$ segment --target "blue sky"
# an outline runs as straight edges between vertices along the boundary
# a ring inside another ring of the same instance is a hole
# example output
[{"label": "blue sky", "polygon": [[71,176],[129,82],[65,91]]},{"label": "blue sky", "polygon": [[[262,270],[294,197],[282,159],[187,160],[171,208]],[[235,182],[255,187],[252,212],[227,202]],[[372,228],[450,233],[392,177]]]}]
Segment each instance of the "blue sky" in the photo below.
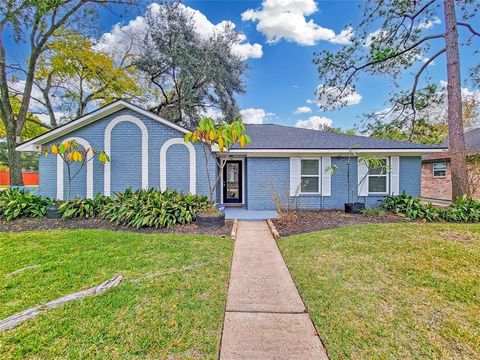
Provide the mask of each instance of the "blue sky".
[{"label": "blue sky", "polygon": [[[184,1],[185,6],[197,10],[207,18],[211,25],[216,25],[224,21],[231,21],[246,38],[243,43],[255,44],[257,52],[247,59],[249,69],[246,76],[247,93],[238,97],[240,108],[244,110],[245,116],[256,116],[256,121],[271,122],[294,126],[298,120],[308,120],[311,116],[324,117],[332,120],[332,126],[350,128],[360,123],[362,113],[384,110],[386,97],[391,88],[389,79],[372,77],[368,75],[362,76],[358,83],[357,94],[351,105],[336,111],[320,112],[316,104],[308,101],[315,98],[315,89],[321,82],[312,61],[314,51],[325,49],[340,49],[341,45],[334,43],[329,34],[339,35],[350,23],[355,24],[361,19],[363,2],[353,1],[275,0],[253,1],[209,1]],[[135,9],[118,9],[123,16],[118,16],[107,10],[100,14],[101,32],[113,32],[112,27],[116,24],[128,27],[130,21],[143,14],[147,6]],[[472,51],[480,48],[480,41],[474,40],[474,47],[461,52],[463,78],[465,79],[469,68],[477,57]],[[446,79],[444,59],[438,59],[428,69],[428,73],[436,83]],[[295,17],[280,18],[277,11],[272,11],[272,7],[282,3],[287,13],[293,11]],[[432,27],[430,31],[439,32],[444,30],[443,20],[439,19]],[[411,84],[411,75],[407,73],[399,82],[404,86]],[[316,29],[307,28],[296,34],[294,30],[309,23]],[[295,110],[300,107],[309,108],[312,112],[296,114]],[[467,34],[461,30],[462,40]],[[295,28],[288,30],[289,22]],[[275,42],[269,41],[276,35]]]}]

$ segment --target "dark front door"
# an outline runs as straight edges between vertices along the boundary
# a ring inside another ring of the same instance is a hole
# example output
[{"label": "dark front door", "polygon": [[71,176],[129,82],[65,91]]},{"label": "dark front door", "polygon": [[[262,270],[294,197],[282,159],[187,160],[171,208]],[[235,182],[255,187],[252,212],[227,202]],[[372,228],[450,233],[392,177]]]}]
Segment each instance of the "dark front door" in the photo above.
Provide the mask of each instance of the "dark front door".
[{"label": "dark front door", "polygon": [[223,172],[223,203],[242,203],[242,161],[227,161],[224,167]]}]

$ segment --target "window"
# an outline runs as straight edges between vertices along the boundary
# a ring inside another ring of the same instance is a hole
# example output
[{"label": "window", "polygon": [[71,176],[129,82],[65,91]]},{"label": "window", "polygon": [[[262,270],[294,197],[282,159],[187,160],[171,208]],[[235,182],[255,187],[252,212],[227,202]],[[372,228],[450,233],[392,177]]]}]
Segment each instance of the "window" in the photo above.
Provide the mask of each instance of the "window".
[{"label": "window", "polygon": [[320,168],[318,159],[301,159],[301,193],[319,193],[319,168]]},{"label": "window", "polygon": [[437,163],[433,163],[433,177],[445,177],[446,175],[446,162],[435,162]]},{"label": "window", "polygon": [[379,167],[373,168],[369,170],[368,177],[368,192],[374,194],[384,194],[388,193],[388,180],[387,163],[387,159],[382,159]]}]

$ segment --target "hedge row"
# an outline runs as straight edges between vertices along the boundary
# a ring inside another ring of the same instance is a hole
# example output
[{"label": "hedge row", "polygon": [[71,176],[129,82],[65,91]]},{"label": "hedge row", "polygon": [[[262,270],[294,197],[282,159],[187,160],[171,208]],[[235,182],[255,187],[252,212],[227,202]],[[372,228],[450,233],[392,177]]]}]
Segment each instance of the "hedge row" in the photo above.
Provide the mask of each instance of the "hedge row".
[{"label": "hedge row", "polygon": [[[75,198],[69,201],[57,202],[63,218],[101,218],[119,224],[135,227],[153,227],[157,228],[170,227],[176,224],[186,224],[194,221],[198,212],[208,207],[209,202],[207,197],[189,194],[185,194],[170,190],[162,191],[153,188],[148,190],[141,190],[133,191],[129,189],[122,193],[115,193],[113,199],[99,194],[92,199]],[[10,221],[22,217],[36,217],[45,216],[47,212],[47,207],[55,202],[49,198],[27,193],[21,190],[13,189],[0,191],[0,219]]]}]

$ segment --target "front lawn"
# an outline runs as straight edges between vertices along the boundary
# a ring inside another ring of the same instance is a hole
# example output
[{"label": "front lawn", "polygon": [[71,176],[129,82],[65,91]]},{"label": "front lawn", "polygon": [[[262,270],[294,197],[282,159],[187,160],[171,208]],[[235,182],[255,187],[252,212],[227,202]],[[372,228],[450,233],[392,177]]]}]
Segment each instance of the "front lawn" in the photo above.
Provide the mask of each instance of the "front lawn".
[{"label": "front lawn", "polygon": [[480,225],[438,224],[409,223],[356,226],[281,238],[279,244],[289,268],[329,354],[332,359],[357,358],[464,358],[479,359],[480,353]]},{"label": "front lawn", "polygon": [[[220,339],[233,244],[230,239],[204,235],[160,234],[143,234],[130,232],[91,230],[71,230],[65,231],[10,233],[0,233],[0,320],[35,305],[97,285],[121,273],[125,278],[118,287],[108,290],[105,294],[72,302],[44,313],[12,330],[0,332],[0,358],[150,358],[193,359],[216,358]],[[33,265],[41,265],[13,275],[12,272]]]}]

